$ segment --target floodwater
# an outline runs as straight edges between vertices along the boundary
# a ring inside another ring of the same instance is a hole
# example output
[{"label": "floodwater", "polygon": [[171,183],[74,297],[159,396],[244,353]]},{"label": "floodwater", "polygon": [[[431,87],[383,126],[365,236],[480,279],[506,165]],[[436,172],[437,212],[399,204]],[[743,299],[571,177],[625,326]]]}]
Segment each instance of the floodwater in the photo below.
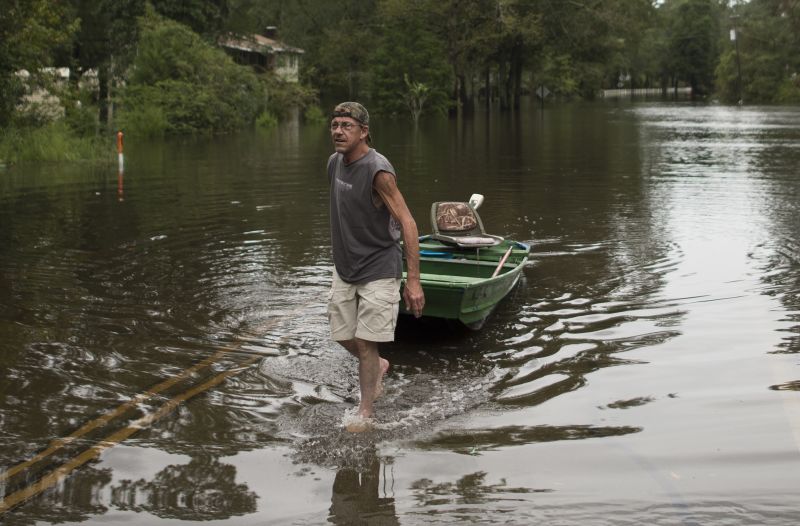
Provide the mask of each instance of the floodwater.
[{"label": "floodwater", "polygon": [[479,115],[464,121],[430,121],[414,131],[406,121],[375,120],[372,130],[376,145],[398,169],[400,186],[423,233],[429,230],[429,203],[485,194],[481,215],[487,231],[532,244],[532,257],[518,286],[477,333],[420,323],[402,323],[396,341],[381,350],[392,363],[374,432],[353,435],[341,423],[357,401],[356,362],[328,338],[325,306],[330,270],[325,162],[332,149],[324,125],[287,125],[265,133],[153,144],[127,140],[125,170],[79,164],[18,166],[0,172],[0,493],[13,509],[0,516],[3,524],[280,524],[535,524],[793,525],[800,522],[800,176],[800,108],[729,107],[683,103],[610,103],[531,108],[518,115]]}]

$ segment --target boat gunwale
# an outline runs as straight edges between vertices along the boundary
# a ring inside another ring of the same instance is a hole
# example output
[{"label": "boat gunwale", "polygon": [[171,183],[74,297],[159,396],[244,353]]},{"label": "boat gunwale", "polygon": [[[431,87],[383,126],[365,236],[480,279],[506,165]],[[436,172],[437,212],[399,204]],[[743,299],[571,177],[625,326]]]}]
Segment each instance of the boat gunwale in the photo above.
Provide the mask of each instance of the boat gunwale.
[{"label": "boat gunwale", "polygon": [[[502,268],[507,269],[496,276],[469,278],[471,281],[452,281],[452,275],[444,274],[421,273],[420,277],[420,281],[422,285],[429,284],[435,286],[443,286],[446,288],[461,288],[466,290],[475,287],[493,283],[508,277],[513,274],[522,269],[527,261],[527,254],[522,260],[515,264],[504,264]],[[449,264],[475,264],[476,262],[444,260]],[[488,266],[495,267],[497,262],[478,262],[484,266]],[[431,275],[442,276],[442,279],[429,279]],[[433,260],[442,261],[434,258],[424,258],[424,260]],[[404,272],[403,282],[405,282],[407,273]],[[423,257],[419,259],[423,262]]]},{"label": "boat gunwale", "polygon": [[[459,294],[458,305],[446,315],[433,315],[444,319],[457,320],[472,328],[479,327],[502,299],[516,286],[529,259],[531,246],[523,242],[507,239],[500,244],[488,250],[484,248],[468,249],[445,245],[436,239],[429,243],[423,243],[429,236],[420,236],[420,251],[429,250],[440,252],[448,252],[452,254],[427,256],[420,253],[420,284],[430,292],[439,291],[449,294]],[[458,270],[462,268],[479,267],[483,273],[487,267],[494,269],[504,258],[507,252],[508,256],[501,267],[502,272],[495,276],[475,277],[461,276],[461,280],[453,280],[454,275],[445,273],[426,273],[422,267],[427,263],[436,264],[438,270]],[[499,288],[503,289],[502,295],[489,302],[479,301],[471,305],[465,304],[467,296],[474,291],[482,289],[494,289]],[[407,270],[404,267],[401,284],[405,286],[407,279]],[[408,314],[402,305],[401,312]]]}]

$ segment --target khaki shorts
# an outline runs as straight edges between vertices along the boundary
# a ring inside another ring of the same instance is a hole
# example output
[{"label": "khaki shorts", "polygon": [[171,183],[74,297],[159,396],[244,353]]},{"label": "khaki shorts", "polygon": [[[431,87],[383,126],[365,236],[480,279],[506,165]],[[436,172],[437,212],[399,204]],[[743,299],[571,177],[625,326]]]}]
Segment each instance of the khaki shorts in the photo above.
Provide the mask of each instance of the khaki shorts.
[{"label": "khaki shorts", "polygon": [[401,279],[391,278],[381,279],[358,285],[342,281],[334,269],[332,286],[328,298],[328,315],[332,338],[337,341],[351,340],[355,337],[368,341],[379,342],[389,342],[394,340],[394,335],[399,309]]}]

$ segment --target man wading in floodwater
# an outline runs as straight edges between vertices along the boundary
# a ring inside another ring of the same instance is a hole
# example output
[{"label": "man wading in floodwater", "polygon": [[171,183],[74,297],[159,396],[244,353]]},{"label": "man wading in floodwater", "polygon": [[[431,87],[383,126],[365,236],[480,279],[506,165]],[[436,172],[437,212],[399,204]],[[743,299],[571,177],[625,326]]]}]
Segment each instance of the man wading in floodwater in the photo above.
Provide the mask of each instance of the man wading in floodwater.
[{"label": "man wading in floodwater", "polygon": [[327,169],[330,187],[330,215],[334,268],[328,311],[332,337],[359,360],[360,403],[357,414],[360,420],[347,425],[349,431],[362,431],[367,428],[374,412],[373,402],[382,393],[382,379],[389,367],[389,362],[378,355],[378,342],[393,341],[399,307],[402,266],[401,232],[406,253],[407,277],[403,295],[407,309],[419,318],[424,306],[424,295],[420,284],[418,232],[416,225],[397,186],[395,170],[386,158],[370,146],[369,115],[366,109],[358,102],[345,102],[335,106],[330,126],[335,152],[328,160]]}]

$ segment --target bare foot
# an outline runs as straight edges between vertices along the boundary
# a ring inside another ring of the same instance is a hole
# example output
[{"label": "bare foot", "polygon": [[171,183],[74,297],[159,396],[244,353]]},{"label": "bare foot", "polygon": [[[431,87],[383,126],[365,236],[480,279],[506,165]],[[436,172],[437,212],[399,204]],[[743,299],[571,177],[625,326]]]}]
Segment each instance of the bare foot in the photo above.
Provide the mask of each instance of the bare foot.
[{"label": "bare foot", "polygon": [[370,431],[373,427],[373,423],[372,419],[360,419],[362,420],[352,422],[346,426],[346,431],[353,433],[360,433]]},{"label": "bare foot", "polygon": [[348,416],[345,417],[344,426],[347,431],[353,433],[359,433],[369,431],[374,427],[374,419],[370,416],[366,416],[357,412],[357,414]]},{"label": "bare foot", "polygon": [[383,393],[383,377],[387,374],[390,364],[386,359],[380,357],[380,362],[381,372],[378,379],[375,390],[375,394],[374,399],[378,399]]}]

